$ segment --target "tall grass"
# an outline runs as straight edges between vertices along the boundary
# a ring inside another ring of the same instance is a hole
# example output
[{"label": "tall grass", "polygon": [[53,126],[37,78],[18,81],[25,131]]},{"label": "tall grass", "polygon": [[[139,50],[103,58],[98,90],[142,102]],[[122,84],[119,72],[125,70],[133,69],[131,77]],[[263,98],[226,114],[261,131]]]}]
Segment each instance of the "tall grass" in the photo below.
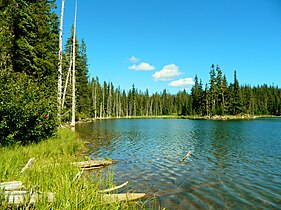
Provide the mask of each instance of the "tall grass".
[{"label": "tall grass", "polygon": [[[43,199],[35,205],[35,209],[141,209],[145,206],[136,202],[127,202],[107,204],[101,202],[100,194],[98,190],[106,186],[111,187],[113,184],[113,173],[107,172],[104,176],[104,172],[92,174],[86,171],[79,180],[72,181],[79,171],[77,167],[70,163],[74,161],[81,160],[81,155],[77,155],[83,147],[84,143],[76,138],[75,133],[67,129],[59,129],[57,136],[49,139],[40,143],[27,146],[19,146],[0,148],[0,182],[11,181],[22,181],[27,190],[33,189],[36,192],[52,192],[56,193],[54,203],[49,203]],[[27,169],[24,173],[20,174],[20,171],[31,157],[35,157],[35,161],[32,165],[32,167]],[[5,204],[0,204],[0,208],[6,208]],[[29,207],[27,203],[23,208]]]}]

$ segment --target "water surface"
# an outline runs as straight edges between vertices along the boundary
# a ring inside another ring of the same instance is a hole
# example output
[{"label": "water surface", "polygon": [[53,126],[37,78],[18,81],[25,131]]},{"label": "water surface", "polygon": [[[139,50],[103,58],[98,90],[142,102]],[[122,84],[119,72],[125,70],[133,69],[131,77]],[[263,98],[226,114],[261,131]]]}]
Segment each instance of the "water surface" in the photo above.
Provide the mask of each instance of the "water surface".
[{"label": "water surface", "polygon": [[[160,206],[169,209],[272,209],[281,209],[281,118],[278,119],[264,119],[244,121],[212,121],[177,119],[118,119],[97,121],[93,123],[79,125],[77,129],[82,138],[90,142],[93,159],[109,157],[120,161],[114,166],[116,185],[129,180],[129,189],[156,195]],[[193,155],[183,162],[179,162],[191,150]]]}]

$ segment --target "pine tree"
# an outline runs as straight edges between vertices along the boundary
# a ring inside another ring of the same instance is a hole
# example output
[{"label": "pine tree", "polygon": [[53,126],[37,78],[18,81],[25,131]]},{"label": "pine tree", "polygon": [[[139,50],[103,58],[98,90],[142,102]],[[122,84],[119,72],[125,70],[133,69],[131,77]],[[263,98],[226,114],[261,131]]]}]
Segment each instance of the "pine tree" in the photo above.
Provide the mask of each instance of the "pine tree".
[{"label": "pine tree", "polygon": [[237,78],[236,71],[235,69],[234,73],[234,77],[233,92],[233,113],[231,114],[238,115],[236,114],[241,114],[242,112],[242,97],[239,83]]},{"label": "pine tree", "polygon": [[14,41],[14,27],[14,21],[16,13],[15,14],[14,9],[16,6],[16,2],[11,0],[7,1],[2,1],[0,4],[0,30],[0,67],[1,71],[13,72],[13,66],[12,61]]},{"label": "pine tree", "polygon": [[57,102],[56,98],[57,90],[57,82],[56,84],[58,56],[57,58],[58,42],[58,20],[57,16],[54,12],[55,5],[53,0],[48,1],[44,0],[33,1],[29,0],[6,0],[0,2],[1,11],[0,28],[0,69],[0,81],[4,80],[6,84],[1,84],[0,91],[0,101],[1,105],[0,110],[0,128],[4,122],[7,133],[0,131],[1,140],[0,144],[3,144],[18,141],[23,144],[40,141],[53,133],[56,127],[57,119]]},{"label": "pine tree", "polygon": [[20,0],[15,8],[15,16],[14,23],[16,26],[14,29],[15,41],[12,61],[14,71],[23,72],[40,79],[48,77],[51,75],[56,75],[56,68],[58,59],[56,55],[58,47],[58,32],[57,25],[58,27],[57,17],[54,13],[50,12],[54,7],[54,1],[50,1],[47,4],[45,0],[40,0],[35,2],[31,0],[27,1]]},{"label": "pine tree", "polygon": [[224,74],[222,81],[221,88],[221,92],[222,108],[222,115],[226,114],[228,111],[227,100],[226,100],[228,96],[227,97],[228,91],[228,85],[227,80],[225,75]]},{"label": "pine tree", "polygon": [[162,102],[163,106],[162,115],[166,115],[170,114],[170,110],[171,106],[169,99],[169,97],[167,93],[167,91],[168,90],[164,89],[162,95]]},{"label": "pine tree", "polygon": [[77,109],[79,113],[83,113],[84,116],[89,116],[90,114],[90,98],[89,96],[90,94],[88,90],[88,78],[89,80],[88,62],[86,48],[86,44],[83,38],[82,40],[81,45],[78,44],[78,49],[77,62],[78,62],[77,67],[77,75],[76,79],[77,85],[77,96],[78,94],[77,101]]},{"label": "pine tree", "polygon": [[252,89],[250,86],[243,86],[245,87],[241,87],[241,94],[243,97],[243,112],[247,114],[254,114],[255,112],[254,97]]},{"label": "pine tree", "polygon": [[203,113],[203,96],[202,81],[199,82],[198,79],[197,75],[195,75],[195,80],[194,78],[195,83],[192,88],[191,90],[192,102],[192,106],[193,114],[200,115],[204,114]]},{"label": "pine tree", "polygon": [[211,115],[210,112],[210,99],[211,101],[210,96],[210,94],[208,84],[205,85],[204,96],[204,113],[206,116],[210,116]]},{"label": "pine tree", "polygon": [[217,107],[218,95],[217,82],[215,69],[215,65],[213,64],[212,64],[210,72],[210,82],[209,80],[210,88],[210,114],[212,115],[216,115],[217,113]]},{"label": "pine tree", "polygon": [[216,69],[217,75],[216,79],[217,87],[217,97],[216,110],[216,114],[220,115],[224,115],[224,94],[225,90],[223,86],[224,86],[223,81],[222,72],[219,66],[217,65]]}]

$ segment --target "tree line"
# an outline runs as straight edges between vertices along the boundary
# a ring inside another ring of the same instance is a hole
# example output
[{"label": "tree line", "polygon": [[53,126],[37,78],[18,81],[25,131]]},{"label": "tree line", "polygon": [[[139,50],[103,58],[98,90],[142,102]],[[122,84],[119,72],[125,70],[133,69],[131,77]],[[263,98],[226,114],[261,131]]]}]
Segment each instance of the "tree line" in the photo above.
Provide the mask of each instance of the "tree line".
[{"label": "tree line", "polygon": [[251,87],[250,85],[240,85],[238,80],[236,71],[234,71],[234,82],[228,83],[226,76],[222,72],[219,66],[212,65],[210,69],[210,81],[203,87],[202,81],[195,75],[195,83],[191,90],[192,102],[192,114],[203,116],[226,115],[239,115],[243,114],[256,115],[273,115],[280,116],[281,112],[281,89],[276,86],[265,84]]},{"label": "tree line", "polygon": [[[166,88],[160,92],[150,93],[148,89],[140,90],[132,84],[132,88],[124,90],[110,82],[100,81],[98,77],[89,78],[89,74],[86,44],[84,40],[80,41],[73,34],[66,40],[62,56],[62,103],[57,100],[58,90],[57,86],[58,82],[59,21],[54,9],[56,8],[55,0],[2,0],[0,4],[0,114],[0,145],[13,144],[17,141],[21,144],[27,144],[31,142],[37,142],[54,134],[60,122],[58,113],[58,107],[62,107],[61,114],[61,122],[69,122],[71,118],[71,108],[73,75],[70,71],[71,66],[75,64],[76,120],[87,118],[96,118],[175,115],[182,116],[192,115],[203,116],[248,114],[257,115],[275,115],[280,116],[281,110],[281,89],[272,85],[261,85],[252,87],[248,85],[240,85],[234,70],[234,81],[229,83],[219,66],[211,65],[209,82],[204,85],[201,80],[195,75],[195,83],[190,93],[184,90],[172,95]],[[71,58],[75,50],[75,62]]]},{"label": "tree line", "polygon": [[223,75],[219,66],[212,65],[210,69],[210,78],[209,82],[203,86],[202,80],[195,76],[195,83],[191,89],[191,93],[188,93],[185,89],[175,94],[170,94],[165,88],[162,92],[150,93],[148,89],[144,91],[137,89],[133,84],[131,89],[127,91],[113,85],[112,82],[100,82],[98,77],[92,78],[88,84],[84,83],[85,90],[84,95],[80,95],[79,101],[83,102],[79,106],[79,116],[82,117],[98,118],[119,117],[148,116],[153,116],[172,115],[183,116],[194,115],[198,116],[231,115],[273,115],[280,116],[281,112],[281,90],[277,87],[265,84],[252,87],[249,85],[240,85],[234,70],[234,82],[228,83],[225,75]]}]

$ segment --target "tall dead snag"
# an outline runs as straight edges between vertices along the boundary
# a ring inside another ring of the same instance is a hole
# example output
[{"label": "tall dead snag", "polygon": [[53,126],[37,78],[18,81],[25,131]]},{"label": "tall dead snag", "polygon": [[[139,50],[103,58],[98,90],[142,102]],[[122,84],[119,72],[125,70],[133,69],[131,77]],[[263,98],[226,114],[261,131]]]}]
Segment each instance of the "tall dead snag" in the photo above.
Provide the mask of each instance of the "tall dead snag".
[{"label": "tall dead snag", "polygon": [[62,105],[61,101],[62,95],[62,45],[63,27],[64,9],[64,0],[62,0],[61,12],[60,21],[59,41],[59,56],[58,73],[58,94],[57,98],[58,108],[58,113],[59,123],[61,120],[61,115]]},{"label": "tall dead snag", "polygon": [[115,105],[116,103],[115,107],[116,111],[116,117],[119,118],[119,93],[117,90],[116,95],[116,100]]},{"label": "tall dead snag", "polygon": [[97,116],[97,102],[96,98],[97,92],[96,82],[93,78],[92,83],[92,100],[93,104],[91,105],[93,105],[94,113],[94,117],[96,120]]},{"label": "tall dead snag", "polygon": [[105,84],[103,87],[102,98],[102,109],[100,114],[101,118],[104,118],[105,102],[105,86],[106,88]]},{"label": "tall dead snag", "polygon": [[111,88],[111,84],[109,81],[108,85],[109,83],[108,88],[108,93],[107,108],[107,118],[111,117],[111,111],[112,101]]},{"label": "tall dead snag", "polygon": [[76,28],[77,10],[77,0],[76,0],[75,9],[74,21],[73,36],[73,46],[72,51],[73,49],[72,58],[73,69],[72,74],[72,106],[72,117],[71,126],[75,127],[75,109],[76,105],[75,92],[75,80],[76,82],[75,73],[75,55],[76,47],[75,49],[76,39]]},{"label": "tall dead snag", "polygon": [[64,109],[65,100],[66,94],[68,83],[69,78],[71,74],[72,64],[72,60],[71,58],[70,63],[66,79],[64,89],[62,101],[62,109]]}]

